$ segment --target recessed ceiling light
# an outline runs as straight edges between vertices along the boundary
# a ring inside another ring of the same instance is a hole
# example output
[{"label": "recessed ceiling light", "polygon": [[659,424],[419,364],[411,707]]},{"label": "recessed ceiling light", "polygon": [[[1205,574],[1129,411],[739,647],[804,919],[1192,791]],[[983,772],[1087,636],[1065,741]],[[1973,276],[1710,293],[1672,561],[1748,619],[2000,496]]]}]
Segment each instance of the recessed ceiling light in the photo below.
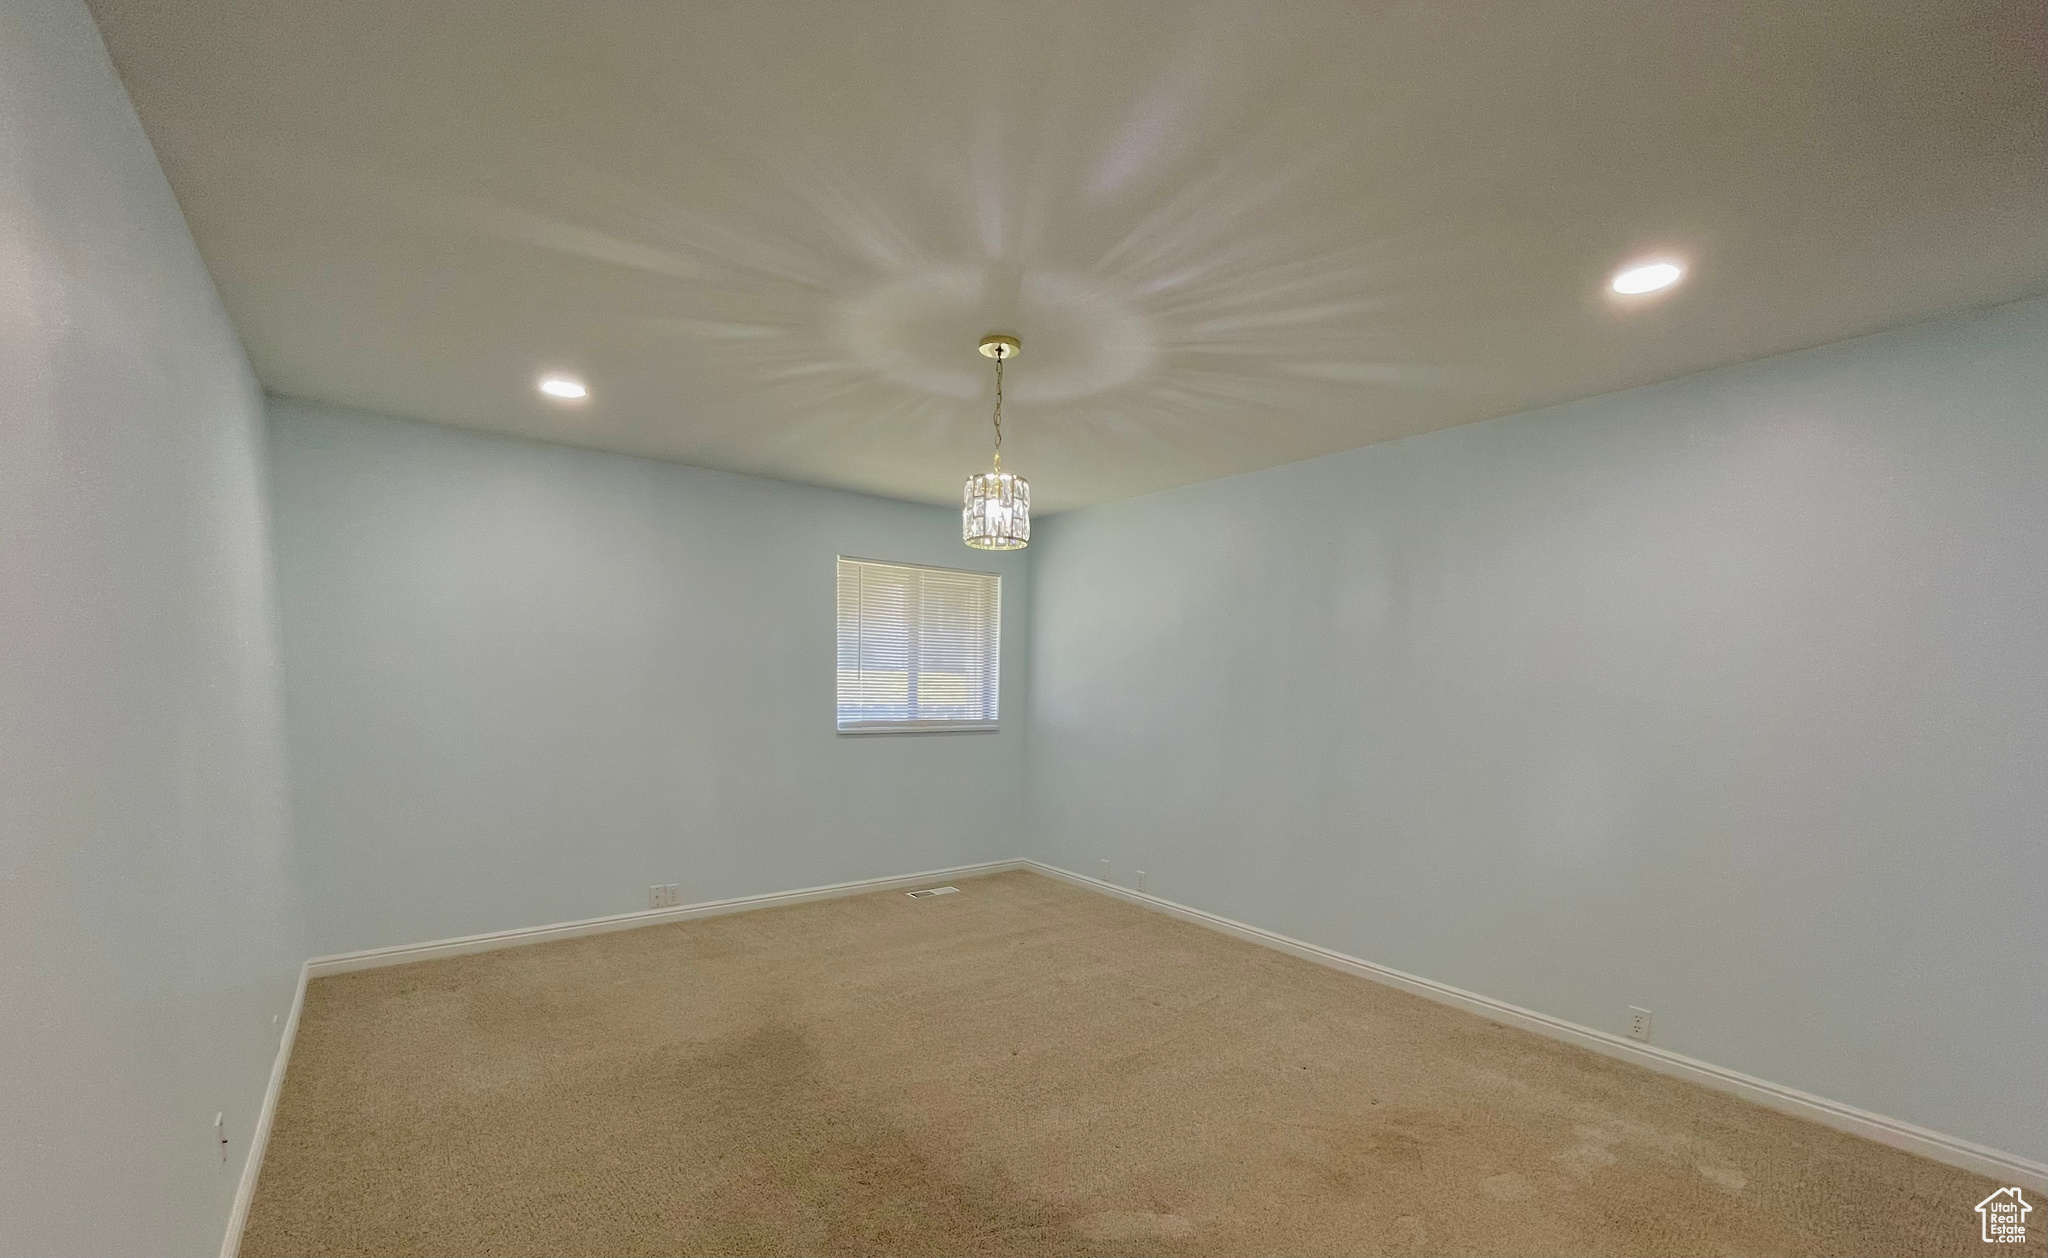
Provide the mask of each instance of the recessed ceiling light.
[{"label": "recessed ceiling light", "polygon": [[1628,266],[1615,275],[1611,282],[1612,291],[1625,295],[1639,295],[1667,288],[1679,281],[1685,273],[1684,267],[1676,262],[1660,260]]},{"label": "recessed ceiling light", "polygon": [[541,378],[537,386],[542,393],[554,398],[564,400],[580,400],[587,396],[588,390],[582,382],[572,377],[561,375],[552,375]]}]

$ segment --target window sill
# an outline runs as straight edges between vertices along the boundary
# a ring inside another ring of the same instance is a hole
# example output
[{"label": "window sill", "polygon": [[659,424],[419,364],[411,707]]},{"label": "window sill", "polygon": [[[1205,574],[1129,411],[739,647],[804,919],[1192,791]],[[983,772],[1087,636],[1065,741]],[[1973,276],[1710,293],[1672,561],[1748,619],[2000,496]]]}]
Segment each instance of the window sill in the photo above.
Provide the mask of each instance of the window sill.
[{"label": "window sill", "polygon": [[952,722],[927,720],[902,722],[869,722],[836,726],[836,733],[843,735],[896,734],[975,733],[989,733],[1000,732],[996,722]]}]

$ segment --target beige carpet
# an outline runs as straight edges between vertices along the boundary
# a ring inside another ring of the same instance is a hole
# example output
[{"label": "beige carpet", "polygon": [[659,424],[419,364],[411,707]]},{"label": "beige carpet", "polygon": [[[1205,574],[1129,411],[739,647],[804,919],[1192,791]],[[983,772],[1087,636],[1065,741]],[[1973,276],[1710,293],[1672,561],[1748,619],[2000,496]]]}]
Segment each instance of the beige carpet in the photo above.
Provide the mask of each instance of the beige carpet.
[{"label": "beige carpet", "polygon": [[1943,1254],[2015,1251],[1979,1243],[1973,1208],[1991,1182],[1027,873],[960,882],[961,894],[917,902],[896,891],[321,979],[310,988],[243,1254]]}]

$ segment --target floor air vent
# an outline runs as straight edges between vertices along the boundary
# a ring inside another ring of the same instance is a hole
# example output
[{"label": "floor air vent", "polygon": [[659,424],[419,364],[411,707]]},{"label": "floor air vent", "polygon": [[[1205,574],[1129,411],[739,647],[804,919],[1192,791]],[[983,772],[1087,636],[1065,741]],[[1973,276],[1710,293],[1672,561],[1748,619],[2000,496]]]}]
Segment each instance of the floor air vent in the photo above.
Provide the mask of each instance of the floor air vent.
[{"label": "floor air vent", "polygon": [[949,885],[940,887],[911,891],[906,894],[911,898],[922,899],[958,893],[958,888]]}]

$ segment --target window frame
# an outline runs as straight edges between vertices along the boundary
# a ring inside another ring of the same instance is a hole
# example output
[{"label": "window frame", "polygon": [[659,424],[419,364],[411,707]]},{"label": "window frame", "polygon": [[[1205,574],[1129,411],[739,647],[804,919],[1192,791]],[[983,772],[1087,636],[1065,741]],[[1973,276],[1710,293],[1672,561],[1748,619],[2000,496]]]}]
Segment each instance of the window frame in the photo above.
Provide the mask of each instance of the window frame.
[{"label": "window frame", "polygon": [[[835,615],[834,620],[834,730],[837,735],[898,735],[1000,733],[1002,671],[1002,573],[980,569],[967,569],[883,559],[847,554],[837,554],[834,563]],[[983,577],[995,581],[996,611],[994,620],[996,677],[994,687],[997,718],[986,721],[961,721],[946,719],[917,719],[894,721],[864,721],[849,725],[840,723],[838,712],[838,654],[837,580],[839,565],[843,562]]]}]

